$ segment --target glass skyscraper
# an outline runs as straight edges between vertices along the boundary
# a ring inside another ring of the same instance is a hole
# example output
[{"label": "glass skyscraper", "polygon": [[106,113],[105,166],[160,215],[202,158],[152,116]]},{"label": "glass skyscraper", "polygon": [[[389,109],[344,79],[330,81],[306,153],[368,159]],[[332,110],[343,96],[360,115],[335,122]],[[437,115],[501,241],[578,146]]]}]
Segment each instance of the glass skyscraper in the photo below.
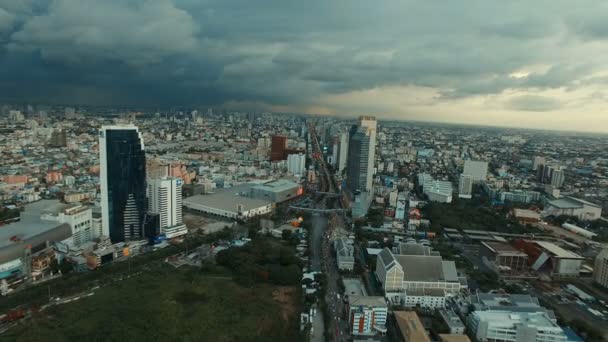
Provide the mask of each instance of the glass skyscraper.
[{"label": "glass skyscraper", "polygon": [[351,191],[372,192],[372,186],[375,156],[376,126],[376,122],[375,117],[365,116],[360,116],[358,125],[352,127],[350,133],[350,139],[348,147],[347,170],[347,185]]},{"label": "glass skyscraper", "polygon": [[100,155],[101,200],[102,214],[102,231],[104,235],[108,235],[113,243],[131,240],[140,240],[143,236],[143,226],[146,207],[146,166],[144,146],[142,136],[137,127],[132,125],[120,125],[116,126],[103,126],[100,131],[100,141],[99,145]]}]

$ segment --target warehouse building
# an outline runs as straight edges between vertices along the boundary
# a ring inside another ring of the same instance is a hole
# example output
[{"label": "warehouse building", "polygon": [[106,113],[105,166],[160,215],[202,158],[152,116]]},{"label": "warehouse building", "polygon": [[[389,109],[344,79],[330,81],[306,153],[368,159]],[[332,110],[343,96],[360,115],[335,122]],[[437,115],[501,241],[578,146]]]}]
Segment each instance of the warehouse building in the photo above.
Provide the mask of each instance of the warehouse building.
[{"label": "warehouse building", "polygon": [[250,190],[255,184],[249,183],[236,186],[231,188],[219,189],[214,193],[205,195],[197,195],[183,199],[183,204],[186,208],[203,213],[216,216],[233,219],[246,219],[272,212],[274,206],[272,202],[268,200],[253,198],[249,197]]},{"label": "warehouse building", "polygon": [[55,242],[71,241],[72,235],[72,228],[70,224],[53,220],[44,219],[48,214],[49,207],[53,207],[61,203],[56,200],[42,200],[26,205],[21,215],[19,221],[3,226],[0,230],[0,279],[5,279],[11,277],[17,277],[25,273],[29,273],[30,266],[29,262],[25,258],[26,254],[34,254],[46,248]]},{"label": "warehouse building", "polygon": [[565,197],[549,202],[546,206],[543,212],[543,217],[552,216],[556,217],[562,215],[575,216],[584,221],[592,221],[601,218],[602,207],[584,200],[572,197]]},{"label": "warehouse building", "polygon": [[250,191],[250,197],[255,199],[266,200],[275,203],[280,203],[297,197],[303,194],[303,189],[301,185],[291,181],[281,179],[253,186]]},{"label": "warehouse building", "polygon": [[542,241],[518,240],[514,242],[514,246],[528,255],[529,264],[533,270],[559,277],[575,277],[579,275],[582,263],[584,258],[577,254],[564,249],[550,242]]},{"label": "warehouse building", "polygon": [[508,244],[496,242],[481,241],[480,256],[483,262],[493,269],[498,272],[503,272],[507,273],[523,271],[528,268],[528,255]]}]

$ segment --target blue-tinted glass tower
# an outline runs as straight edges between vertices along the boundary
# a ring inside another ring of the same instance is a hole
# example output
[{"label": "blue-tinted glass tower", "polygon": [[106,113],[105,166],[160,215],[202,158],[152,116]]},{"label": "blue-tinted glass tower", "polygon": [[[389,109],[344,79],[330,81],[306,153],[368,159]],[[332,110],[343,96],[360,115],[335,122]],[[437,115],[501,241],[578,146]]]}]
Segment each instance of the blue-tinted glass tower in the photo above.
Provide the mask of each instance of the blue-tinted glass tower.
[{"label": "blue-tinted glass tower", "polygon": [[119,125],[117,126],[103,126],[100,132],[99,146],[100,154],[100,165],[102,221],[102,230],[104,235],[108,235],[113,243],[124,241],[142,239],[144,219],[146,208],[146,165],[143,139],[137,127],[132,125]]}]

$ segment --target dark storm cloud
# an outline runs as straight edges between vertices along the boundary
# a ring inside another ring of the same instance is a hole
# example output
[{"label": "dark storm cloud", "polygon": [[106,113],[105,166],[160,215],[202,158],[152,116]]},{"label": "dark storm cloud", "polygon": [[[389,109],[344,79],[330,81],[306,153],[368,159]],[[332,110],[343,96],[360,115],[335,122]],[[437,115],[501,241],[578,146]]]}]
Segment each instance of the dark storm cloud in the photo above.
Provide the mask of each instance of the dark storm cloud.
[{"label": "dark storm cloud", "polygon": [[[599,57],[586,59],[584,65],[574,51],[560,49],[567,33],[599,37],[604,33],[602,23],[583,25],[585,13],[572,13],[571,9],[585,5],[568,1],[508,2],[473,1],[468,3],[388,0],[383,2],[351,1],[217,0],[0,0],[0,99],[31,101],[160,104],[221,104],[228,101],[248,101],[283,105],[312,103],[325,94],[337,94],[386,86],[417,86],[437,89],[443,100],[500,93],[508,89],[537,90],[577,86],[600,65]],[[548,72],[530,72],[529,77],[513,78],[510,74],[535,63],[548,65]]]}]

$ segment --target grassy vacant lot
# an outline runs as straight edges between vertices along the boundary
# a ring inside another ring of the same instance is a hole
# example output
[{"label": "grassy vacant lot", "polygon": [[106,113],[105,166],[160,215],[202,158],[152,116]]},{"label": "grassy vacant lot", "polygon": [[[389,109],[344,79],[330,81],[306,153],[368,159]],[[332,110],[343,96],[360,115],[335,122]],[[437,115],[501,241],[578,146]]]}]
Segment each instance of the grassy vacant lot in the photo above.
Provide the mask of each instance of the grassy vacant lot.
[{"label": "grassy vacant lot", "polygon": [[93,296],[70,303],[54,306],[0,335],[0,341],[200,341],[297,341],[297,295],[295,287],[283,287],[260,283],[251,288],[239,286],[231,278],[229,272],[202,272],[198,269],[186,267],[176,269],[163,263],[157,263],[153,270],[98,289]]},{"label": "grassy vacant lot", "polygon": [[423,210],[427,218],[431,220],[431,230],[437,232],[444,228],[449,228],[479,230],[510,233],[516,233],[537,232],[535,228],[523,226],[516,221],[507,217],[509,208],[495,209],[470,201],[456,200],[451,204],[439,203],[430,203],[425,206]]}]

